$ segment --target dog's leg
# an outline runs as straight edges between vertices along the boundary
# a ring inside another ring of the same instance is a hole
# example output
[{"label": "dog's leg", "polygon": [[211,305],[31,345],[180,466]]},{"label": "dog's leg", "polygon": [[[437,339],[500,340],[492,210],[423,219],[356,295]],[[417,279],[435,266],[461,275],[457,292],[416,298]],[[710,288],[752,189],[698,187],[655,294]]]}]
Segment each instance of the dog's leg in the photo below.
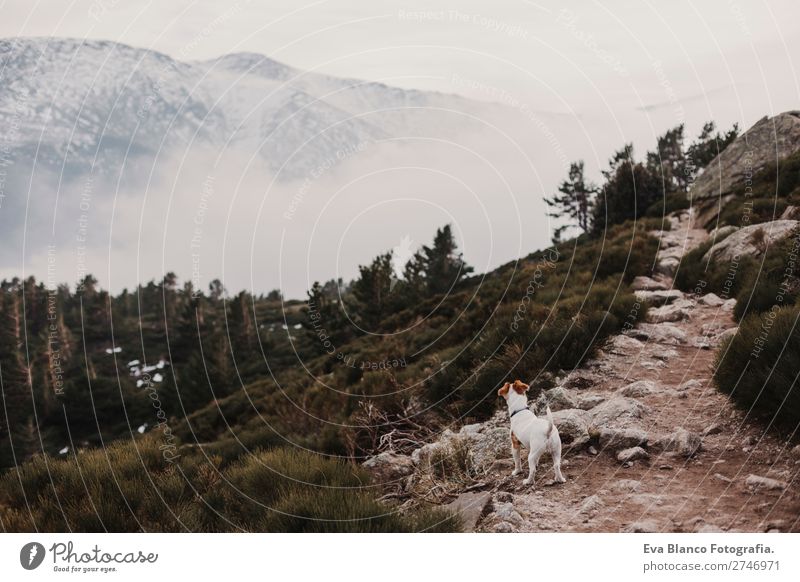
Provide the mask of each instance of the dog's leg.
[{"label": "dog's leg", "polygon": [[521,443],[515,436],[512,431],[511,435],[512,451],[512,455],[514,462],[515,467],[513,473],[512,471],[512,476],[515,476],[521,472],[521,466],[520,451]]},{"label": "dog's leg", "polygon": [[561,449],[562,447],[559,435],[555,433],[550,436],[551,440],[550,447],[553,459],[555,478],[555,482],[560,483],[567,482],[561,471]]},{"label": "dog's leg", "polygon": [[523,480],[523,485],[533,484],[535,476],[536,469],[539,459],[543,452],[546,444],[535,449],[532,448],[528,456],[529,470],[529,474],[527,478]]}]

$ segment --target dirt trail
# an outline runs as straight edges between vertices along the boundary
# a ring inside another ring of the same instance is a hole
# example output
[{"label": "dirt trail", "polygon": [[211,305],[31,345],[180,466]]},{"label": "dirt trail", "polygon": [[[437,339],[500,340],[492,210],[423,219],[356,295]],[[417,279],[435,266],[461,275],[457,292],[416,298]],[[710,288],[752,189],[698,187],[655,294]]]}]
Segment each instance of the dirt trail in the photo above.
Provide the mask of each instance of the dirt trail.
[{"label": "dirt trail", "polygon": [[[548,456],[541,460],[534,490],[521,486],[521,479],[509,478],[510,462],[501,460],[486,477],[486,483],[493,483],[489,513],[477,524],[480,531],[749,531],[800,531],[800,495],[796,492],[800,461],[790,445],[764,430],[764,425],[733,406],[728,399],[712,386],[715,347],[700,347],[737,324],[731,316],[732,301],[718,306],[715,297],[701,298],[688,295],[665,310],[682,314],[681,320],[649,326],[682,331],[686,336],[683,344],[657,333],[644,340],[639,329],[616,341],[628,348],[634,344],[627,338],[631,335],[642,338],[640,350],[615,349],[614,342],[579,372],[596,384],[574,392],[608,397],[630,383],[641,380],[652,380],[658,389],[635,398],[648,407],[638,424],[652,434],[671,434],[679,427],[704,435],[701,449],[690,458],[672,452],[650,453],[649,459],[622,464],[611,452],[584,448],[565,453],[563,464],[568,483],[552,486],[553,472]],[[666,239],[663,257],[679,256],[701,242],[706,235],[683,220]],[[745,481],[751,474],[781,481],[758,487]]]}]

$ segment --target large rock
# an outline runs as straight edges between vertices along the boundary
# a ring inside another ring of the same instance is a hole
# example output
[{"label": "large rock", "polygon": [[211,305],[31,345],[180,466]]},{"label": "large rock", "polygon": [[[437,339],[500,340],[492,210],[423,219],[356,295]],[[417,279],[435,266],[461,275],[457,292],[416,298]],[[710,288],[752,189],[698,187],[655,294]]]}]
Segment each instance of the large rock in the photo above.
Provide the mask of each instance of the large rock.
[{"label": "large rock", "polygon": [[744,480],[747,487],[754,490],[783,490],[787,488],[787,483],[774,479],[751,474]]},{"label": "large rock", "polygon": [[698,299],[698,302],[703,305],[713,307],[719,307],[723,305],[725,301],[717,295],[713,293],[709,293],[704,295]]},{"label": "large rock", "polygon": [[644,276],[636,276],[631,284],[631,288],[635,291],[665,291],[670,289],[671,285],[669,280],[660,278],[656,279]]},{"label": "large rock", "polygon": [[635,297],[641,301],[645,301],[652,305],[665,305],[684,297],[684,293],[677,289],[668,289],[670,290],[638,291],[635,292]]},{"label": "large rock", "polygon": [[485,473],[490,469],[492,465],[498,458],[502,458],[510,456],[511,445],[510,434],[510,429],[507,427],[498,427],[494,428],[488,428],[477,434],[472,435],[468,447],[470,459],[470,464],[474,470]]},{"label": "large rock", "polygon": [[800,149],[800,111],[789,111],[770,118],[765,117],[760,120],[744,134],[740,136],[716,157],[697,178],[691,187],[690,196],[693,201],[712,200],[743,188],[746,180],[754,173],[791,155]]},{"label": "large rock", "polygon": [[683,307],[675,304],[670,305],[666,305],[656,308],[649,309],[647,313],[647,320],[652,323],[674,322],[678,322],[690,319],[690,312]]},{"label": "large rock", "polygon": [[686,457],[691,457],[699,450],[702,444],[702,437],[698,434],[679,427],[675,432],[669,435],[663,436],[651,442],[649,448],[656,451],[669,452],[675,452]]},{"label": "large rock", "polygon": [[619,355],[634,355],[641,351],[644,347],[644,344],[640,341],[627,335],[617,335],[611,339],[608,345],[608,352]]},{"label": "large rock", "polygon": [[552,411],[554,411],[574,408],[578,408],[576,395],[570,390],[560,386],[544,391],[539,397],[535,403],[535,409],[539,414],[543,413],[548,405]]},{"label": "large rock", "polygon": [[687,343],[687,334],[681,329],[670,323],[661,323],[657,324],[649,323],[643,323],[626,332],[627,335],[640,340],[647,340],[652,342],[670,345],[681,345]]},{"label": "large rock", "polygon": [[609,428],[601,428],[598,439],[599,444],[602,448],[617,449],[626,449],[641,446],[646,446],[648,439],[648,433],[642,429],[636,428],[617,429]]},{"label": "large rock", "polygon": [[654,382],[649,380],[640,380],[629,384],[619,389],[618,393],[623,396],[637,398],[646,396],[656,391],[656,386]]},{"label": "large rock", "polygon": [[751,225],[740,229],[712,247],[703,257],[703,261],[722,262],[729,262],[744,256],[759,257],[771,246],[789,236],[799,226],[800,222],[793,220],[777,220],[770,222]]},{"label": "large rock", "polygon": [[638,460],[643,460],[649,458],[648,452],[642,448],[637,446],[621,450],[617,455],[617,461],[624,463],[629,463]]},{"label": "large rock", "polygon": [[553,419],[563,443],[578,446],[587,443],[590,439],[589,430],[589,412],[577,409],[568,409],[559,411],[553,413]]},{"label": "large rock", "polygon": [[363,463],[363,467],[371,474],[376,481],[384,483],[399,480],[413,473],[415,467],[411,457],[390,452],[383,452],[378,455],[368,459]]},{"label": "large rock", "polygon": [[487,491],[483,492],[471,492],[463,493],[451,503],[444,507],[459,516],[464,531],[470,532],[474,531],[477,524],[487,507],[491,499],[491,493]]},{"label": "large rock", "polygon": [[591,426],[599,430],[605,427],[611,426],[617,420],[640,419],[647,409],[644,404],[635,399],[622,396],[615,396],[607,400],[588,412],[590,423]]}]

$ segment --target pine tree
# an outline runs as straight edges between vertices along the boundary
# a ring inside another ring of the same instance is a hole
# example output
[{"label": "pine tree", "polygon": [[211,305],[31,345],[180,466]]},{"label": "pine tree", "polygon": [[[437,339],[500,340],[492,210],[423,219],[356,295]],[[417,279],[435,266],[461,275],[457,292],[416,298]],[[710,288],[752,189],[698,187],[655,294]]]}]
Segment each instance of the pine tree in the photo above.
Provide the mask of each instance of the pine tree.
[{"label": "pine tree", "polygon": [[449,224],[437,230],[433,243],[431,247],[424,246],[422,250],[424,270],[427,289],[430,294],[437,294],[447,292],[468,274],[473,272],[472,268],[463,261],[462,254],[457,252],[457,245],[453,236],[451,227]]},{"label": "pine tree", "polygon": [[353,295],[357,303],[357,308],[360,318],[369,331],[375,330],[379,326],[381,321],[388,311],[389,296],[393,272],[392,253],[390,252],[377,256],[369,266],[359,266],[360,277],[354,282],[352,287]]},{"label": "pine tree", "polygon": [[584,161],[571,163],[567,179],[562,182],[558,188],[558,193],[549,198],[545,198],[544,202],[553,210],[547,215],[556,219],[569,218],[572,222],[560,226],[554,230],[554,240],[559,240],[563,231],[572,226],[576,226],[584,232],[588,232],[591,225],[591,209],[596,191],[596,187],[592,184],[587,182],[584,176]]}]

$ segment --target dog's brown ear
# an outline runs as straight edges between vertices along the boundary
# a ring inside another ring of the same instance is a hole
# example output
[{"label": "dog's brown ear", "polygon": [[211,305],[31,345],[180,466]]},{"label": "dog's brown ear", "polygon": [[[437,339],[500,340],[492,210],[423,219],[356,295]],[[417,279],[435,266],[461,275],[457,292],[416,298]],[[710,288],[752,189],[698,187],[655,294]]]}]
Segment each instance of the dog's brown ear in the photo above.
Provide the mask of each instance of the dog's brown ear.
[{"label": "dog's brown ear", "polygon": [[510,385],[509,383],[505,383],[498,391],[498,395],[504,397],[504,399],[507,395],[509,391]]},{"label": "dog's brown ear", "polygon": [[528,384],[526,384],[519,380],[515,380],[513,386],[514,390],[518,393],[520,394],[524,394],[530,388]]}]

